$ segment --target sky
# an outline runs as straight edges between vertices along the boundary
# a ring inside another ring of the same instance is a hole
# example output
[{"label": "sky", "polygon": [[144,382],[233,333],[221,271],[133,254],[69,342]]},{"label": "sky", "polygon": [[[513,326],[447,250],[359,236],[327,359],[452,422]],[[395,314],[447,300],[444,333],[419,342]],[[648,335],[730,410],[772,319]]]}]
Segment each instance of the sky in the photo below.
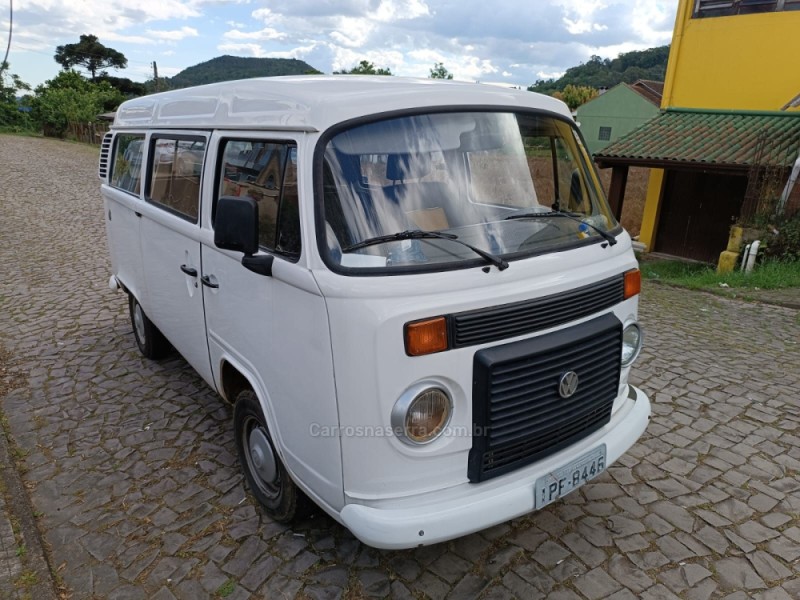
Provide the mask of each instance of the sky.
[{"label": "sky", "polygon": [[[351,68],[364,59],[402,76],[427,77],[435,64],[441,61],[456,79],[527,86],[539,79],[557,78],[568,68],[587,61],[593,55],[611,59],[624,52],[669,44],[678,0],[356,0],[295,0],[280,2],[272,0],[13,0],[13,32],[9,57],[10,71],[35,86],[56,75],[60,67],[53,59],[56,45],[78,42],[80,34],[95,34],[100,42],[125,54],[129,68],[109,73],[142,82],[152,77],[152,62],[157,62],[159,76],[172,76],[183,69],[221,55],[297,58],[326,73]],[[0,0],[0,61],[8,39],[10,0]]]}]

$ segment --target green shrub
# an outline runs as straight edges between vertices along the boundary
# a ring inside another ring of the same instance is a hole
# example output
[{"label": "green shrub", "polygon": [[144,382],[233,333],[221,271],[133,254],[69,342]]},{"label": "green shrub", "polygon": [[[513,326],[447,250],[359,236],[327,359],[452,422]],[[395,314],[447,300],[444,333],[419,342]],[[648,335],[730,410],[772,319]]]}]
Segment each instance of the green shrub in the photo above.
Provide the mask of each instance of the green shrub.
[{"label": "green shrub", "polygon": [[783,260],[796,261],[800,261],[800,212],[789,219],[783,219],[770,227],[770,232],[765,240],[766,244],[765,254],[769,257]]}]

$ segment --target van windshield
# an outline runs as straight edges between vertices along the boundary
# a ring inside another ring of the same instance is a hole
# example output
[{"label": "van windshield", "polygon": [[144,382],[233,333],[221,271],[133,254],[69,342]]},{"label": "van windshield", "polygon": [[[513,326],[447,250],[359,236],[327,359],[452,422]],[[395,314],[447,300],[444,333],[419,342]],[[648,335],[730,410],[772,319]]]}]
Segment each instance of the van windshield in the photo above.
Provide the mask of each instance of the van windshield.
[{"label": "van windshield", "polygon": [[[612,240],[608,232],[618,227],[601,191],[589,158],[572,125],[553,116],[533,113],[465,112],[416,115],[378,121],[348,129],[330,137],[324,149],[322,180],[326,261],[333,266],[360,269],[436,270],[492,262],[480,253],[504,259],[512,259]],[[412,232],[436,232],[444,235],[419,235]]]}]

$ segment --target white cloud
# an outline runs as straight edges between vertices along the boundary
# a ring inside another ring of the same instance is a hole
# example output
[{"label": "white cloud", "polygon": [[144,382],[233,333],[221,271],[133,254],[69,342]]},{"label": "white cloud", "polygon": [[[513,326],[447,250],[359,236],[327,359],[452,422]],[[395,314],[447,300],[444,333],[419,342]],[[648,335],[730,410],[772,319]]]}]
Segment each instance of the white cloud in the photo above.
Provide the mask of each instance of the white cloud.
[{"label": "white cloud", "polygon": [[430,64],[432,65],[436,63],[442,62],[442,63],[446,62],[447,58],[444,54],[436,50],[430,49],[420,49],[408,52],[407,56],[421,63]]},{"label": "white cloud", "polygon": [[199,35],[197,30],[194,28],[185,26],[178,30],[147,30],[147,36],[152,37],[158,40],[171,41],[178,41],[190,37],[196,37]]},{"label": "white cloud", "polygon": [[269,54],[261,45],[252,43],[242,43],[240,44],[232,43],[218,45],[217,48],[222,52],[228,54],[241,54],[253,57],[259,57],[259,58],[268,56]]},{"label": "white cloud", "polygon": [[670,43],[673,30],[675,15],[674,3],[666,0],[636,0],[631,13],[631,25],[633,30],[648,47]]},{"label": "white cloud", "polygon": [[260,31],[246,32],[235,29],[224,33],[223,37],[233,40],[255,40],[260,41],[281,40],[288,36],[284,33],[271,28],[265,28]]},{"label": "white cloud", "polygon": [[375,29],[375,25],[367,19],[361,18],[343,17],[338,20],[338,24],[335,30],[330,33],[331,39],[340,44],[350,48],[358,48],[364,46],[367,42]]},{"label": "white cloud", "polygon": [[366,60],[373,63],[376,67],[383,68],[388,68],[395,74],[402,75],[401,69],[404,63],[403,53],[398,51],[390,50],[382,50],[365,52],[356,52],[348,48],[343,48],[336,46],[331,46],[330,49],[333,54],[333,60],[332,62],[333,70],[348,70],[357,65],[362,60]]},{"label": "white cloud", "polygon": [[[509,0],[494,4],[481,0],[293,0],[287,3],[235,0],[14,0],[14,34],[11,58],[13,70],[34,59],[53,76],[58,68],[52,58],[55,45],[76,42],[80,34],[92,33],[128,57],[130,67],[123,74],[134,77],[134,65],[143,69],[156,58],[170,56],[173,64],[189,66],[225,53],[248,56],[300,58],[322,71],[349,69],[363,59],[402,75],[427,77],[432,66],[440,61],[459,80],[499,80],[529,84],[538,79],[561,75],[568,68],[588,60],[592,54],[613,58],[620,52],[670,43],[676,0]],[[0,32],[7,31],[7,15],[0,10]],[[14,55],[28,50],[23,59]],[[164,53],[165,45],[174,54]]]},{"label": "white cloud", "polygon": [[623,43],[600,47],[586,46],[586,52],[590,55],[596,55],[602,58],[607,58],[611,59],[616,58],[619,54],[633,51],[646,49],[648,46],[644,44],[633,42],[623,42]]},{"label": "white cloud", "polygon": [[266,24],[271,24],[278,20],[279,16],[274,13],[268,8],[263,8],[253,11],[251,14],[252,17],[265,23]]},{"label": "white cloud", "polygon": [[607,4],[601,0],[557,0],[555,3],[561,6],[564,12],[563,22],[568,33],[575,35],[579,35],[595,31],[601,31],[608,28],[592,20],[596,13],[607,7]]},{"label": "white cloud", "polygon": [[419,0],[381,0],[376,10],[367,13],[367,16],[380,22],[389,22],[414,19],[431,14],[426,3]]},{"label": "white cloud", "polygon": [[552,79],[556,79],[564,75],[564,71],[554,71],[550,72],[540,71],[536,73],[536,78],[545,80]]},{"label": "white cloud", "polygon": [[313,52],[317,48],[318,44],[310,44],[312,45],[296,47],[290,50],[284,51],[270,52],[269,56],[276,58],[286,58],[303,59]]},{"label": "white cloud", "polygon": [[473,56],[462,57],[453,68],[454,74],[460,79],[469,79],[480,80],[497,73],[499,69],[491,63],[491,59],[483,59]]},{"label": "white cloud", "polygon": [[106,41],[117,42],[123,42],[131,44],[153,44],[154,40],[153,38],[140,35],[127,35],[118,33],[115,31],[107,31],[102,39]]}]

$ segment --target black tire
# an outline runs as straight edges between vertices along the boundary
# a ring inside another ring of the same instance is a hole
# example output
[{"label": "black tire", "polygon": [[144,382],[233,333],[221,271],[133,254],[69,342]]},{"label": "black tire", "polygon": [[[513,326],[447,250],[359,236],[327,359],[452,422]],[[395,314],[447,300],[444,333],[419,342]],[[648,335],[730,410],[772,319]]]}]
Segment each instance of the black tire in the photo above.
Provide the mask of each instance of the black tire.
[{"label": "black tire", "polygon": [[170,344],[156,326],[151,322],[132,293],[129,297],[129,310],[133,331],[137,345],[140,351],[146,358],[153,359],[159,359],[164,357],[170,350]]},{"label": "black tire", "polygon": [[310,501],[292,480],[277,453],[257,398],[253,390],[244,390],[237,396],[234,408],[234,429],[237,452],[249,489],[258,502],[272,519],[281,523],[289,523],[307,514]]}]

